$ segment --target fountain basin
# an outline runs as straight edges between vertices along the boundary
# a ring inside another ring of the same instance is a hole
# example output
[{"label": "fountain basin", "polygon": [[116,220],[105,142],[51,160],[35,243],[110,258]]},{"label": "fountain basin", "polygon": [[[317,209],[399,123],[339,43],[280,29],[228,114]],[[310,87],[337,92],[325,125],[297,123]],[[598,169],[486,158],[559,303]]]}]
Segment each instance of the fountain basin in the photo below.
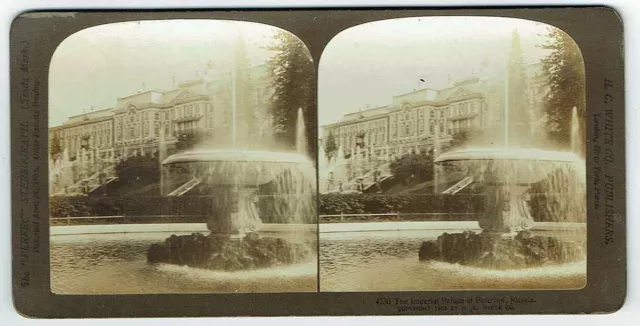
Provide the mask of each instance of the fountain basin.
[{"label": "fountain basin", "polygon": [[514,269],[529,268],[550,265],[557,265],[585,260],[584,245],[575,241],[565,241],[552,237],[534,235],[528,231],[522,231],[513,237],[505,237],[500,234],[489,232],[476,233],[472,231],[467,231],[460,233],[444,233],[435,240],[426,241],[422,243],[419,252],[419,261],[435,261],[494,269]]},{"label": "fountain basin", "polygon": [[147,261],[152,264],[164,263],[216,270],[232,271],[264,268],[308,262],[313,256],[311,249],[308,245],[290,242],[278,237],[264,237],[255,232],[248,234],[238,241],[229,237],[212,233],[208,236],[198,233],[179,236],[173,235],[166,239],[164,243],[152,244],[147,253]]},{"label": "fountain basin", "polygon": [[[423,242],[437,239],[443,232],[454,233],[462,233],[466,230],[481,232],[477,225],[473,226],[468,222],[398,222],[379,228],[378,223],[388,224],[383,222],[359,223],[359,228],[346,227],[338,233],[328,229],[334,225],[320,225],[320,291],[333,292],[341,292],[368,291],[372,292],[403,291],[501,290],[580,289],[586,284],[586,260],[557,264],[544,264],[527,268],[488,268],[445,262],[441,260],[419,261],[418,251]],[[586,231],[583,226],[565,225],[561,228],[536,224],[531,232],[533,236],[554,237],[562,241],[576,241],[584,244]]]},{"label": "fountain basin", "polygon": [[207,150],[193,151],[172,155],[162,162],[163,167],[175,167],[183,173],[208,184],[217,185],[230,185],[259,186],[272,181],[275,176],[296,166],[313,167],[312,162],[303,155],[295,153],[263,151],[259,150],[246,150],[231,149],[227,150]]},{"label": "fountain basin", "polygon": [[437,157],[434,161],[436,165],[453,167],[463,170],[474,178],[487,183],[509,183],[526,185],[541,181],[560,167],[585,164],[584,160],[572,152],[553,151],[530,148],[518,148],[496,147],[494,148],[473,148],[457,150],[445,153]]},{"label": "fountain basin", "polygon": [[528,160],[543,161],[566,162],[581,162],[582,160],[574,152],[554,151],[531,148],[527,148],[491,147],[485,148],[472,148],[462,149],[444,153],[434,160],[436,163],[448,161],[473,160]]},{"label": "fountain basin", "polygon": [[[57,294],[146,294],[169,293],[252,293],[279,292],[315,292],[317,288],[317,259],[314,254],[307,263],[303,263],[247,270],[225,271],[161,263],[148,265],[146,256],[149,246],[163,241],[172,235],[186,235],[196,232],[206,231],[204,225],[196,223],[184,224],[171,224],[58,226],[52,228],[54,232],[50,235],[51,257],[51,291]],[[297,244],[307,244],[314,249],[316,236],[311,225],[268,225],[260,232],[262,237],[278,237]]]},{"label": "fountain basin", "polygon": [[[584,206],[585,177],[583,160],[575,154],[570,152],[552,151],[529,148],[518,148],[497,147],[493,148],[471,148],[458,150],[442,154],[434,160],[436,167],[436,177],[440,185],[444,184],[458,192],[457,186],[464,187],[472,183],[464,180],[446,180],[449,176],[463,177],[479,186],[485,198],[485,211],[479,222],[482,229],[490,232],[514,235],[518,232],[530,229],[534,221],[530,211],[531,189],[535,186],[543,191],[545,195],[559,196],[562,208],[551,208],[555,213],[568,214],[573,208],[575,213],[580,206]],[[451,181],[456,184],[451,187]]]}]

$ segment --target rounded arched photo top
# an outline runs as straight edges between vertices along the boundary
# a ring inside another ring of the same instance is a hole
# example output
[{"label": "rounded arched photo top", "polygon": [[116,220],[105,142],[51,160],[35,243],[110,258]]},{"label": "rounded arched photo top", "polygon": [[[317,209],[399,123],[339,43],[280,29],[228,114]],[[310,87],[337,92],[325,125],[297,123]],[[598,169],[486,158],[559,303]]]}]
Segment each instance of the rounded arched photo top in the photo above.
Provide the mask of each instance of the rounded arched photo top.
[{"label": "rounded arched photo top", "polygon": [[[397,96],[421,89],[444,90],[453,86],[457,82],[477,77],[481,79],[502,79],[506,73],[514,47],[519,48],[519,54],[525,73],[533,77],[552,74],[558,67],[553,65],[554,55],[563,52],[571,52],[572,60],[580,64],[576,76],[584,79],[584,65],[581,52],[575,41],[565,32],[548,24],[524,19],[477,16],[443,16],[402,18],[376,21],[355,26],[338,33],[325,48],[319,61],[319,126],[336,123],[349,113],[392,106],[403,99]],[[584,87],[584,80],[577,82]]]},{"label": "rounded arched photo top", "polygon": [[[113,23],[86,28],[69,36],[59,44],[51,59],[49,75],[49,126],[56,126],[68,122],[69,118],[98,110],[117,107],[119,99],[147,91],[172,91],[179,85],[215,74],[229,72],[240,51],[256,80],[273,73],[279,68],[274,60],[286,46],[293,49],[313,67],[311,55],[302,41],[290,32],[274,26],[259,23],[225,20],[171,19],[167,20],[148,20]],[[242,43],[239,50],[238,42]]]}]

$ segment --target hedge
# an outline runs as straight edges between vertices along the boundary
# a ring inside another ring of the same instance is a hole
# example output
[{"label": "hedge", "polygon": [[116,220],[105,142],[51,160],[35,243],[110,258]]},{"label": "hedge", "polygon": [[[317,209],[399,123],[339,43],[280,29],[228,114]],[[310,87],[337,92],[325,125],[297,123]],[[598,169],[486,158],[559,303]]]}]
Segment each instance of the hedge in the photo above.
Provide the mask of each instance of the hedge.
[{"label": "hedge", "polygon": [[[485,195],[463,194],[450,195],[440,194],[381,195],[357,194],[324,194],[320,196],[319,215],[358,214],[411,213],[425,213],[422,217],[417,216],[414,218],[425,219],[429,213],[439,213],[450,214],[446,218],[450,220],[455,220],[470,214],[482,214],[484,210]],[[562,195],[533,194],[529,203],[530,212],[535,221],[546,222],[586,222],[586,213],[584,207],[580,207],[578,198]],[[366,216],[358,219],[375,220],[373,216]],[[401,220],[408,220],[413,217],[405,215]],[[349,217],[351,221],[357,217]],[[381,219],[390,219],[385,216]]]},{"label": "hedge", "polygon": [[405,213],[482,213],[484,204],[484,197],[475,195],[443,195],[439,194],[417,195],[366,195],[360,194],[324,194],[320,196],[319,213],[321,215],[356,214]]},{"label": "hedge", "polygon": [[[49,203],[50,207],[50,217],[54,218],[67,217],[118,216],[147,216],[160,215],[180,217],[195,216],[207,216],[216,211],[213,198],[209,196],[191,196],[171,197],[165,196],[143,197],[96,197],[78,196],[76,197],[51,197]],[[315,198],[311,198],[308,205],[301,205],[304,201],[296,200],[294,207],[284,205],[282,199],[277,197],[259,197],[257,205],[260,216],[265,222],[278,223],[285,223],[291,220],[290,215],[299,217],[292,222],[301,223],[316,223],[316,211]],[[290,212],[291,209],[295,209],[296,213]]]}]

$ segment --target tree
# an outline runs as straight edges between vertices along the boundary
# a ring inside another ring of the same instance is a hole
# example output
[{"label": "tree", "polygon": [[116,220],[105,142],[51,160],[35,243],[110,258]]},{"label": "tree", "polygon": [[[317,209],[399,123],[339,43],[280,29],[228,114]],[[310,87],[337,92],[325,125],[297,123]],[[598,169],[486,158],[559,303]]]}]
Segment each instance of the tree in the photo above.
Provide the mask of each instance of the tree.
[{"label": "tree", "polygon": [[327,157],[327,159],[331,159],[335,155],[338,148],[336,142],[335,137],[333,134],[333,132],[329,132],[325,145],[325,153]]},{"label": "tree", "polygon": [[553,28],[548,28],[547,36],[550,40],[540,47],[551,51],[549,55],[542,60],[543,70],[549,73],[549,91],[544,100],[544,119],[548,137],[554,142],[566,147],[571,146],[571,126],[572,110],[574,106],[577,108],[578,116],[582,131],[584,127],[583,122],[585,114],[585,76],[584,63],[580,50],[574,40],[567,34],[559,29]]},{"label": "tree", "polygon": [[150,184],[158,183],[160,180],[160,164],[157,157],[147,155],[145,156],[139,155],[141,156],[131,156],[117,163],[115,167],[117,177],[119,178],[121,185],[127,188],[138,188],[146,186]]},{"label": "tree", "polygon": [[175,144],[176,149],[182,151],[192,149],[197,145],[207,138],[204,132],[197,130],[189,130],[178,133],[177,137],[177,141]]},{"label": "tree", "polygon": [[401,181],[405,184],[411,180],[416,180],[424,182],[432,180],[433,176],[433,152],[431,151],[427,154],[406,154],[390,163],[390,169],[393,176]]},{"label": "tree", "polygon": [[54,135],[51,141],[50,150],[50,154],[51,158],[55,160],[62,152],[62,148],[60,144],[60,141],[57,135]]},{"label": "tree", "polygon": [[451,149],[458,148],[462,147],[468,143],[470,136],[470,131],[467,129],[463,129],[459,131],[454,133],[450,142],[449,145]]},{"label": "tree", "polygon": [[274,136],[277,143],[285,144],[290,148],[295,148],[296,140],[296,128],[298,109],[302,110],[304,119],[306,139],[310,157],[316,157],[317,146],[315,139],[317,139],[316,130],[316,84],[315,71],[311,56],[303,42],[294,35],[285,31],[280,31],[276,34],[274,44],[266,49],[277,52],[268,63],[269,69],[273,75],[271,105],[271,113],[273,122]]},{"label": "tree", "polygon": [[491,139],[489,139],[481,129],[473,128],[469,128],[465,129],[462,129],[452,135],[452,139],[449,144],[449,149],[463,148],[463,147],[472,145],[483,146],[489,146],[491,143]]}]

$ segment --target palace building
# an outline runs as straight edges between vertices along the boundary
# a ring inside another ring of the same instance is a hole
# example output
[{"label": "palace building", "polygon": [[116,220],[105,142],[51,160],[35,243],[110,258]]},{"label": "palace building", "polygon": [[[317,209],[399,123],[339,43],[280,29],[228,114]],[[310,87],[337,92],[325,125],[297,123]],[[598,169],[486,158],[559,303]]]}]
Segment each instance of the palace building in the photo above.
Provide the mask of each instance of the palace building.
[{"label": "palace building", "polygon": [[[116,159],[135,154],[144,155],[157,153],[161,136],[169,148],[175,145],[180,134],[186,132],[211,130],[228,127],[232,102],[231,72],[216,74],[209,73],[204,76],[175,85],[175,88],[166,91],[156,90],[149,90],[118,98],[114,107],[89,112],[71,117],[63,124],[49,129],[49,138],[51,142],[57,139],[62,151],[67,150],[71,161],[85,154],[84,159],[112,162]],[[269,93],[270,78],[265,65],[249,68],[251,91],[251,104],[254,112],[265,112]]]},{"label": "palace building", "polygon": [[[52,154],[50,166],[54,175],[49,189],[52,194],[90,193],[115,176],[114,166],[119,160],[136,155],[148,155],[157,156],[161,159],[175,150],[177,142],[185,135],[199,133],[208,133],[220,136],[218,140],[222,142],[231,135],[232,107],[235,96],[237,111],[235,117],[238,128],[255,129],[249,124],[266,119],[270,94],[271,76],[266,65],[250,67],[239,65],[226,71],[213,72],[210,64],[206,73],[194,79],[177,84],[170,90],[148,90],[118,98],[114,107],[96,110],[70,117],[64,124],[49,128],[49,143]],[[72,171],[70,176],[62,177],[64,171]],[[64,165],[69,168],[56,168]]]},{"label": "palace building", "polygon": [[[425,88],[402,94],[393,97],[390,105],[367,109],[344,115],[341,120],[335,123],[322,126],[325,140],[329,134],[333,134],[337,146],[342,147],[346,154],[353,152],[358,148],[362,155],[384,156],[388,155],[395,156],[413,151],[422,152],[433,148],[438,140],[444,145],[451,141],[453,134],[464,129],[494,127],[503,126],[505,103],[505,83],[493,83],[476,76],[453,83],[451,87],[438,90]],[[548,81],[542,73],[540,64],[526,65],[527,79],[526,93],[529,100],[528,111],[523,113],[532,117],[539,116],[542,109],[541,101],[548,89]]]},{"label": "palace building", "polygon": [[[394,96],[389,105],[371,108],[344,115],[338,122],[322,126],[323,141],[319,146],[325,146],[330,134],[334,140],[336,147],[342,149],[353,167],[354,160],[361,166],[350,170],[348,179],[364,175],[374,169],[384,169],[381,164],[386,165],[394,159],[408,153],[424,153],[433,150],[437,152],[447,147],[456,132],[467,129],[505,129],[505,118],[509,129],[520,128],[519,133],[535,132],[535,125],[521,126],[520,121],[538,121],[542,116],[542,101],[548,90],[548,76],[543,72],[541,62],[523,66],[524,84],[518,91],[525,103],[516,106],[506,93],[513,93],[505,78],[488,77],[482,70],[468,78],[452,83],[449,87],[442,89],[433,89],[425,88]],[[509,117],[505,113],[505,101],[509,101]]]}]

